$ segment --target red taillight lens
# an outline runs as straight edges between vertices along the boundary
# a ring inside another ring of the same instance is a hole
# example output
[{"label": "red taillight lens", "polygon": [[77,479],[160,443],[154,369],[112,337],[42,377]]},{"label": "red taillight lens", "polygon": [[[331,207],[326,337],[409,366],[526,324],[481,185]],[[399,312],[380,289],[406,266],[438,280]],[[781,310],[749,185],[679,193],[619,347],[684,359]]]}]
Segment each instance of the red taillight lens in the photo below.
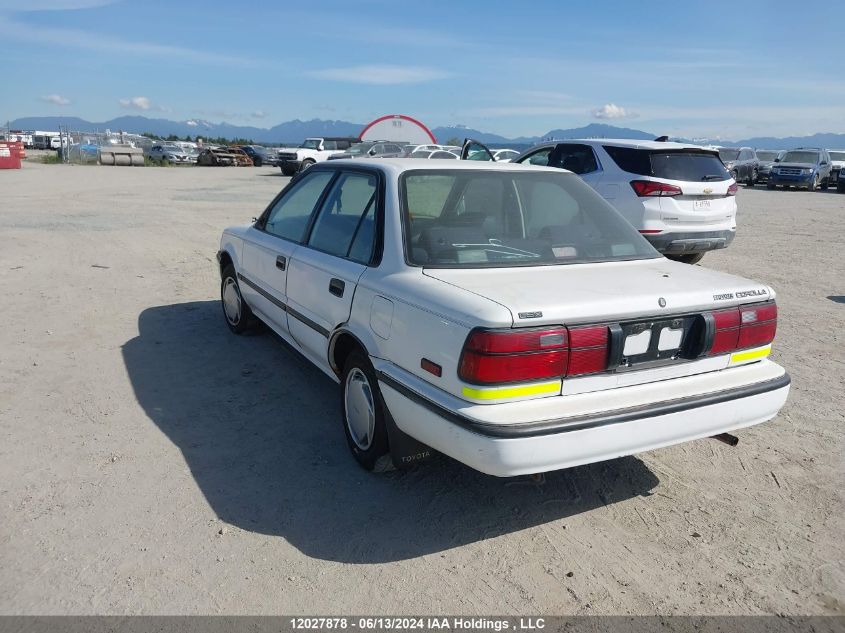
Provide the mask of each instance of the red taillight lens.
[{"label": "red taillight lens", "polygon": [[648,197],[659,196],[661,197],[682,195],[682,191],[678,186],[653,181],[635,180],[630,183],[636,194],[641,197]]},{"label": "red taillight lens", "polygon": [[733,196],[737,195],[738,187],[737,183],[733,182],[729,187],[727,191],[727,195],[729,196]]},{"label": "red taillight lens", "polygon": [[715,328],[714,340],[709,353],[713,355],[751,347],[757,347],[771,343],[775,338],[777,319],[777,307],[775,303],[767,303],[754,306],[735,308],[713,312]]},{"label": "red taillight lens", "polygon": [[740,310],[741,316],[741,324],[738,344],[738,348],[754,347],[771,343],[775,338],[777,322],[777,307],[775,303],[747,307]]},{"label": "red taillight lens", "polygon": [[603,371],[607,368],[608,346],[608,328],[604,326],[590,326],[592,327],[575,328],[569,329],[570,341],[570,355],[567,376],[581,375]]},{"label": "red taillight lens", "polygon": [[464,347],[459,364],[459,377],[464,381],[476,384],[504,383],[559,378],[603,371],[607,368],[608,346],[609,337],[607,326],[592,326],[571,329],[553,328],[532,330],[496,331],[477,330],[471,333]]},{"label": "red taillight lens", "polygon": [[567,332],[565,328],[544,329],[506,332],[476,331],[471,333],[464,347],[459,366],[459,376],[462,380],[476,384],[513,382],[535,380],[565,375],[569,355]]}]

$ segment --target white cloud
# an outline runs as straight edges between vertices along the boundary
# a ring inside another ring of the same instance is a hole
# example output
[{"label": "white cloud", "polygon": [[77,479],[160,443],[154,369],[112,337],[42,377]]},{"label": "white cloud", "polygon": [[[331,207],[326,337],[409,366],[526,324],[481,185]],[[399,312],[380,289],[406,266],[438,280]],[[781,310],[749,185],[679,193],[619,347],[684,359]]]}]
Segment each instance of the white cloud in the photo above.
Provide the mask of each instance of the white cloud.
[{"label": "white cloud", "polygon": [[266,118],[267,114],[264,111],[258,110],[251,113],[251,117],[257,119],[262,119]]},{"label": "white cloud", "polygon": [[71,104],[71,101],[67,98],[57,94],[50,94],[50,95],[41,96],[41,100],[45,102],[60,106],[66,106]]},{"label": "white cloud", "polygon": [[311,77],[335,81],[364,84],[381,85],[410,84],[427,82],[450,77],[451,73],[430,67],[379,65],[362,65],[352,67],[324,69],[306,73]]},{"label": "white cloud", "polygon": [[593,110],[592,114],[595,118],[602,119],[615,119],[630,118],[636,116],[634,113],[628,111],[624,108],[613,103],[608,103],[601,107]]},{"label": "white cloud", "polygon": [[136,110],[147,111],[153,109],[160,111],[165,111],[165,109],[160,107],[154,107],[149,98],[141,96],[131,98],[119,99],[119,103],[122,108]]}]

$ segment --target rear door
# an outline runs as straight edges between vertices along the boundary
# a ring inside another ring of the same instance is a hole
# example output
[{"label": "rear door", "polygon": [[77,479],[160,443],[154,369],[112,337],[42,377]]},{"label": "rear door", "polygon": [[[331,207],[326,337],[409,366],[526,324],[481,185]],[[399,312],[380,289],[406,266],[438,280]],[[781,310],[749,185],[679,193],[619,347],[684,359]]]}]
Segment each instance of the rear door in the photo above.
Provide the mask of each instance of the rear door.
[{"label": "rear door", "polygon": [[247,233],[243,248],[241,269],[239,273],[239,286],[246,301],[279,330],[288,331],[287,306],[287,278],[292,256],[303,240],[311,217],[335,171],[310,171],[294,181],[279,195],[256,223]]},{"label": "rear door", "polygon": [[380,221],[378,212],[383,196],[382,179],[377,171],[351,169],[342,171],[332,184],[316,216],[306,243],[295,252],[289,267],[287,285],[288,319],[290,333],[314,362],[328,369],[328,343],[330,334],[340,325],[348,320],[358,280],[373,260],[377,242],[377,225]]}]

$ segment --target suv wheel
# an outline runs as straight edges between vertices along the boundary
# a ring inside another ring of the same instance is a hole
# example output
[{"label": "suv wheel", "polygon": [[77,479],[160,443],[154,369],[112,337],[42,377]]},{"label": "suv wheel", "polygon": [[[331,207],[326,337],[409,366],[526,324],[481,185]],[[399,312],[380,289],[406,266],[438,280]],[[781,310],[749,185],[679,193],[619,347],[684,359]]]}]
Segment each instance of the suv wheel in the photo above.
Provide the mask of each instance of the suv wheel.
[{"label": "suv wheel", "polygon": [[757,169],[754,169],[750,174],[748,179],[745,184],[749,187],[753,187],[757,181],[758,179],[758,173]]},{"label": "suv wheel", "polygon": [[314,161],[310,159],[304,159],[301,164],[299,171],[302,172],[306,171],[308,169],[315,164],[315,161]]},{"label": "suv wheel", "polygon": [[813,178],[813,179],[806,189],[809,191],[815,191],[817,188],[819,184],[819,177],[817,173],[816,173]]},{"label": "suv wheel", "polygon": [[829,185],[829,178],[825,178],[821,183],[820,188],[822,191],[826,191],[828,189]]}]

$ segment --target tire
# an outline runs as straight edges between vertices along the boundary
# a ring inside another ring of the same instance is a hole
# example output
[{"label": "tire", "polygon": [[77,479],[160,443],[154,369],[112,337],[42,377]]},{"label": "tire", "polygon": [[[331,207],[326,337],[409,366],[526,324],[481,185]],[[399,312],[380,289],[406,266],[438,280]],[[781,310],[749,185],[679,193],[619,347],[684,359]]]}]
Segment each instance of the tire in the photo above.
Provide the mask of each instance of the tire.
[{"label": "tire", "polygon": [[236,334],[242,334],[249,330],[253,321],[253,314],[241,295],[234,266],[230,263],[223,271],[221,283],[221,302],[224,318],[229,329]]},{"label": "tire", "polygon": [[807,191],[815,191],[819,185],[819,181],[818,174],[816,174],[811,182],[807,187]]},{"label": "tire", "polygon": [[296,174],[296,170],[294,169],[288,168],[290,167],[281,166],[280,169],[283,175],[284,176],[288,176],[288,177],[292,176]]},{"label": "tire", "polygon": [[756,169],[751,172],[750,173],[749,177],[746,181],[746,183],[745,183],[747,187],[753,187],[755,184],[758,178],[758,173]]},{"label": "tire", "polygon": [[344,432],[350,451],[361,467],[368,471],[373,471],[388,454],[389,448],[383,401],[374,370],[366,354],[360,348],[351,352],[345,363],[341,383],[341,416]]},{"label": "tire", "polygon": [[827,178],[823,180],[822,181],[820,187],[821,191],[826,191],[829,187],[829,179]]},{"label": "tire", "polygon": [[315,164],[315,161],[314,161],[310,159],[306,159],[301,162],[299,170],[300,173],[305,171]]},{"label": "tire", "polygon": [[698,263],[704,257],[705,253],[695,253],[693,254],[682,254],[664,255],[669,259],[683,263],[692,265]]},{"label": "tire", "polygon": [[253,158],[253,166],[257,167],[261,167],[263,164],[262,159],[258,157],[257,156],[254,160]]},{"label": "tire", "polygon": [[770,182],[767,182],[767,189],[770,190],[774,190],[776,187],[776,185]]},{"label": "tire", "polygon": [[840,179],[837,182],[837,192],[840,193],[845,193],[845,181],[844,181]]}]

